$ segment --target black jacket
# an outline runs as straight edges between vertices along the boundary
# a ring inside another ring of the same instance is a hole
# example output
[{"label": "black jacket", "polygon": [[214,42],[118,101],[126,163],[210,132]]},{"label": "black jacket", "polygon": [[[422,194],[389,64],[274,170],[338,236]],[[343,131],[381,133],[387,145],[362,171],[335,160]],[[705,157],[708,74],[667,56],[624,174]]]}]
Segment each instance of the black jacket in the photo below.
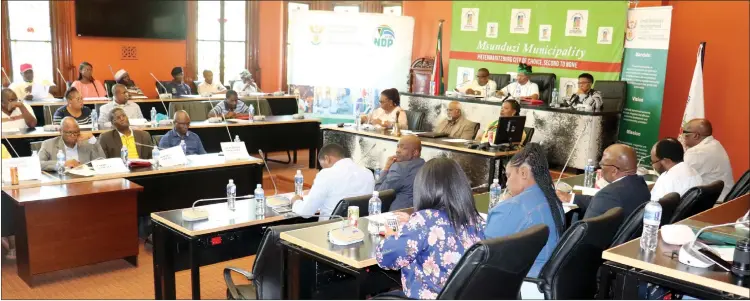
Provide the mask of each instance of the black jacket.
[{"label": "black jacket", "polygon": [[576,195],[574,201],[585,213],[584,218],[590,218],[598,216],[615,207],[621,207],[623,211],[622,216],[627,217],[640,205],[650,200],[650,191],[644,179],[640,176],[634,175],[630,175],[608,185],[599,191],[593,196]]}]

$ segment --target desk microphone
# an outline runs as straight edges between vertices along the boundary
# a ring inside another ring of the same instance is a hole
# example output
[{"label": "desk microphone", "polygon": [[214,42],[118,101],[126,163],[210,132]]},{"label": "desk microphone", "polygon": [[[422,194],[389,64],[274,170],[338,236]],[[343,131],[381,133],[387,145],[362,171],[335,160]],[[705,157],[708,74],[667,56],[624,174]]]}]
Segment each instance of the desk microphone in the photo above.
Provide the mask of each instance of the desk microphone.
[{"label": "desk microphone", "polygon": [[65,78],[63,74],[58,67],[57,69],[56,67],[56,70],[58,74],[62,79],[66,86],[66,90],[68,89],[67,85],[68,81]]},{"label": "desk microphone", "polygon": [[[109,70],[114,80],[116,78],[112,68],[111,65],[108,65]],[[111,91],[110,90],[112,89],[104,89],[107,91],[105,91],[108,96],[114,98],[114,94],[110,95]]]},{"label": "desk microphone", "polygon": [[11,79],[9,77],[6,72],[4,68],[0,68],[2,69],[2,72],[8,82],[9,86],[12,82]]},{"label": "desk microphone", "polygon": [[710,229],[736,225],[750,225],[750,221],[738,221],[734,222],[704,227],[699,230],[692,241],[683,245],[680,249],[678,258],[679,262],[690,266],[702,268],[707,268],[714,264],[714,260],[709,257],[700,251],[702,249],[706,249],[710,252],[713,253],[708,246],[697,240],[704,231]]},{"label": "desk microphone", "polygon": [[575,151],[580,140],[584,134],[585,134],[589,124],[593,119],[589,119],[584,125],[584,128],[577,138],[571,151],[565,163],[563,168],[560,173],[558,179],[555,184],[556,190],[558,186],[558,185],[571,158]]},{"label": "desk microphone", "polygon": [[10,141],[7,137],[4,137],[4,138],[8,144],[8,145],[11,149],[17,158],[20,157],[12,145]]},{"label": "desk microphone", "polygon": [[252,117],[254,119],[252,120],[256,120],[260,121],[265,120],[265,116],[260,114],[259,96],[256,93],[255,97],[256,101],[256,105],[258,110],[257,114]]},{"label": "desk microphone", "polygon": [[[221,198],[216,198],[200,199],[195,201],[189,209],[183,209],[181,212],[183,220],[190,221],[194,221],[206,219],[210,216],[207,210],[198,208],[197,210],[195,207],[199,202],[217,201],[220,200],[228,200],[227,196]],[[235,197],[235,200],[253,199],[255,197],[249,196],[239,196]]]},{"label": "desk microphone", "polygon": [[[233,140],[231,134],[229,130],[228,124],[226,120],[225,113],[224,115],[223,111],[222,109],[219,113],[221,114],[225,127],[229,137],[229,142],[233,142]],[[210,97],[209,96],[208,101],[212,108],[212,112],[214,108],[215,108],[212,101]]]},{"label": "desk microphone", "polygon": [[274,187],[274,192],[275,192],[273,196],[279,195],[278,194],[278,192],[277,187],[275,182],[274,177],[271,172],[266,160],[264,153],[261,149],[259,149],[259,153],[264,164],[270,176],[272,183]]},{"label": "desk microphone", "polygon": [[[164,89],[165,93],[169,94],[168,90],[166,88],[153,74],[154,73],[149,73],[163,89]],[[161,94],[157,94],[159,95],[159,99],[162,104],[164,108],[166,113],[169,114],[169,111],[162,99]],[[158,93],[158,88],[157,91]]]}]

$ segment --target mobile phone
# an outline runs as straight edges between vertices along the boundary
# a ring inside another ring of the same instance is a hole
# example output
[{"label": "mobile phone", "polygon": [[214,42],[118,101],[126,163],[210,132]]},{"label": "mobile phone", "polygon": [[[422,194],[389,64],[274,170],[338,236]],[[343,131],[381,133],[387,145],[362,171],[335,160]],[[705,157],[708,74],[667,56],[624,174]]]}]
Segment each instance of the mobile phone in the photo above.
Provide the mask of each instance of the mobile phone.
[{"label": "mobile phone", "polygon": [[705,248],[700,248],[698,251],[703,255],[726,271],[731,271],[731,264],[728,262],[724,260],[717,254],[713,251],[709,249]]}]

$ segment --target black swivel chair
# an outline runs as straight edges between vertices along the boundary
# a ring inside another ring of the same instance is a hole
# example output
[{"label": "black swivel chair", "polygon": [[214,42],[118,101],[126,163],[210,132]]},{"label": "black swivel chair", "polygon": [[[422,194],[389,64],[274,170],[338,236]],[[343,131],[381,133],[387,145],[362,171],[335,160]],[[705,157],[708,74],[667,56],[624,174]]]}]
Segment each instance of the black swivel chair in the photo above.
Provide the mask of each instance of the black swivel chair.
[{"label": "black swivel chair", "polygon": [[649,202],[645,202],[638,206],[625,220],[620,226],[612,242],[609,247],[611,248],[619,245],[629,241],[637,237],[642,233],[643,223],[643,218],[645,207]]},{"label": "black swivel chair", "polygon": [[[369,216],[369,199],[373,196],[370,194],[360,196],[345,198],[340,201],[332,211],[332,215],[336,215],[346,217],[348,213],[348,206],[358,206],[360,217]],[[387,212],[395,198],[396,197],[395,190],[389,189],[390,190],[379,191],[379,197],[382,203],[381,208],[382,212]]]},{"label": "black swivel chair", "polygon": [[155,85],[157,90],[159,94],[170,93],[171,93],[171,91],[167,91],[163,88],[166,87],[167,87],[170,82],[171,81],[158,81],[160,82],[155,82]]},{"label": "black swivel chair", "polygon": [[627,81],[611,81],[597,80],[595,83],[595,89],[601,92],[603,104],[602,111],[605,112],[622,112],[623,109],[626,102],[627,88]]},{"label": "black swivel chair", "polygon": [[555,87],[556,79],[556,75],[553,73],[532,73],[529,77],[530,81],[537,84],[539,89],[539,99],[545,102],[545,104],[549,104],[551,99],[551,95]]},{"label": "black swivel chair", "polygon": [[525,127],[524,130],[525,135],[526,133],[526,138],[522,141],[521,146],[525,146],[530,142],[533,137],[535,130],[534,128],[529,127]]},{"label": "black swivel chair", "polygon": [[406,114],[407,122],[408,126],[408,130],[415,131],[421,131],[424,118],[425,114],[423,112],[407,110],[403,110]]},{"label": "black swivel chair", "polygon": [[[285,284],[286,275],[283,268],[284,263],[283,252],[280,243],[280,233],[284,232],[339,221],[335,219],[317,222],[275,226],[267,228],[264,234],[255,259],[252,269],[252,273],[242,269],[233,267],[228,267],[224,269],[224,277],[227,287],[227,298],[232,300],[249,299],[282,299],[286,298],[284,293],[286,289]],[[252,281],[252,284],[242,285],[235,285],[231,277],[232,272],[243,275],[246,279]]]},{"label": "black swivel chair", "polygon": [[741,177],[724,198],[723,203],[737,198],[750,192],[750,170],[747,170]]},{"label": "black swivel chair", "polygon": [[579,221],[570,226],[560,239],[548,262],[543,267],[538,278],[526,278],[525,281],[532,282],[536,284],[547,300],[554,299],[593,299],[597,291],[597,272],[602,262],[601,254],[610,245],[617,230],[622,220],[622,209],[618,207],[611,209],[599,216]]},{"label": "black swivel chair", "polygon": [[679,193],[673,192],[662,197],[659,202],[662,207],[661,226],[667,225],[671,224],[671,221],[677,207],[680,203],[681,199]]},{"label": "black swivel chair", "polygon": [[690,189],[682,195],[681,200],[675,211],[670,223],[674,223],[709,209],[713,207],[718,199],[724,186],[723,181],[719,180],[710,184],[701,186],[694,187]]},{"label": "black swivel chair", "polygon": [[497,85],[497,89],[499,90],[503,88],[509,84],[511,80],[511,78],[509,74],[490,74],[489,77],[490,79],[495,81]]},{"label": "black swivel chair", "polygon": [[103,84],[104,86],[108,96],[111,96],[112,87],[116,84],[116,81],[114,80],[104,80]]},{"label": "black swivel chair", "polygon": [[478,133],[480,130],[481,124],[479,123],[475,123],[474,133],[472,137],[472,139],[476,138],[478,134]]}]

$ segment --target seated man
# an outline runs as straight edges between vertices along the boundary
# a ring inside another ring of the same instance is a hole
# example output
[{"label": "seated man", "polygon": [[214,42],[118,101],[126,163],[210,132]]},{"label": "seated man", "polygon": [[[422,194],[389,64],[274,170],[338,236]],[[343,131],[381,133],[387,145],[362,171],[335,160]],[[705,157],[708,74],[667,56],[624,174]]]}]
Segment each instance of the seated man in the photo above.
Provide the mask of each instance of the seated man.
[{"label": "seated man", "polygon": [[197,87],[198,94],[202,95],[207,94],[225,94],[227,90],[225,86],[218,82],[214,81],[213,74],[211,70],[206,69],[203,72],[204,81]]},{"label": "seated man", "polygon": [[[12,83],[8,88],[12,90],[16,93],[17,97],[24,100],[43,99],[47,98],[48,100],[55,97],[49,93],[48,88],[49,83],[45,85],[39,82],[34,83],[34,74],[33,69],[31,64],[26,63],[20,65],[20,71],[22,75],[22,81]],[[32,94],[33,86],[37,85],[37,88],[42,88],[37,92],[37,96]],[[43,89],[47,89],[47,91],[43,91]]]},{"label": "seated man", "polygon": [[723,202],[726,196],[734,185],[733,173],[728,155],[721,143],[712,136],[712,124],[706,119],[693,119],[683,126],[681,136],[686,150],[684,156],[685,162],[693,168],[701,175],[704,184],[709,184],[719,180],[724,181],[724,187],[720,196],[717,202]]},{"label": "seated man", "polygon": [[186,145],[186,155],[199,154],[206,154],[201,140],[199,136],[193,132],[189,131],[190,124],[191,120],[187,112],[183,110],[175,112],[174,119],[174,127],[163,136],[159,142],[159,149],[165,149],[180,145],[181,141],[184,140]]},{"label": "seated man", "polygon": [[55,171],[57,162],[57,154],[61,149],[65,154],[65,167],[69,168],[73,168],[99,158],[104,158],[104,153],[100,146],[93,140],[88,140],[80,141],[79,137],[81,133],[77,121],[72,117],[66,117],[61,120],[60,136],[46,140],[42,144],[39,153],[39,158],[42,170],[49,171]]},{"label": "seated man", "polygon": [[[395,156],[388,157],[385,166],[382,170],[379,178],[375,184],[375,190],[381,191],[389,189],[394,189],[396,193],[396,198],[387,211],[392,211],[400,209],[413,207],[413,185],[415,176],[421,167],[425,164],[425,160],[421,158],[421,142],[417,136],[409,135],[401,138],[398,144]],[[381,208],[385,212],[387,208]]]},{"label": "seated man", "polygon": [[100,107],[99,112],[98,123],[102,124],[113,121],[110,118],[113,109],[118,108],[123,110],[128,118],[137,118],[141,119],[144,118],[139,105],[130,100],[130,94],[124,84],[115,84],[112,88],[113,101],[105,104]]},{"label": "seated man", "polygon": [[448,134],[448,137],[453,138],[457,138],[469,140],[473,139],[474,134],[477,123],[467,120],[462,114],[460,102],[456,101],[452,101],[448,104],[447,113],[447,118],[438,123],[435,132]]},{"label": "seated man", "polygon": [[[477,79],[471,82],[456,89],[456,90],[464,93],[468,95],[481,95],[486,97],[485,93],[490,93],[487,95],[495,95],[497,88],[497,83],[493,80],[489,79],[490,72],[485,68],[480,68],[477,72]],[[489,89],[489,91],[486,90]]]},{"label": "seated man", "polygon": [[208,114],[209,117],[222,117],[226,119],[237,118],[251,117],[249,113],[249,106],[242,101],[238,100],[238,95],[236,91],[232,90],[228,90],[226,93],[226,99],[217,104]]},{"label": "seated man", "polygon": [[677,192],[681,196],[689,189],[704,184],[700,174],[689,165],[683,161],[684,151],[680,142],[673,138],[666,138],[656,143],[652,148],[650,157],[652,166],[656,172],[660,174],[651,191],[651,199],[657,201],[665,195],[672,192]]},{"label": "seated man", "polygon": [[123,145],[127,147],[128,153],[128,158],[133,159],[152,159],[151,153],[153,146],[152,140],[149,133],[141,130],[134,130],[130,128],[129,119],[122,108],[114,108],[110,113],[110,120],[112,120],[112,124],[115,129],[101,134],[99,137],[99,143],[104,153],[107,158],[118,158]]},{"label": "seated man", "polygon": [[509,84],[497,92],[502,96],[509,95],[516,99],[529,99],[534,100],[539,99],[539,88],[537,84],[530,81],[529,77],[532,72],[532,66],[521,63],[518,67],[517,77],[517,81]]},{"label": "seated man", "polygon": [[366,168],[358,165],[351,159],[347,157],[344,148],[337,144],[329,144],[320,149],[318,159],[322,170],[317,174],[308,195],[303,198],[297,195],[292,198],[292,209],[296,214],[304,216],[311,215],[320,210],[320,220],[328,220],[337,204],[344,198],[366,195],[373,193],[374,181],[372,172]]},{"label": "seated man", "polygon": [[584,73],[578,76],[578,89],[577,93],[571,96],[569,103],[572,106],[582,104],[593,109],[593,110],[600,111],[603,106],[603,101],[602,97],[601,92],[592,88],[593,82],[594,84],[594,79],[592,75],[587,73]]},{"label": "seated man", "polygon": [[37,124],[37,120],[34,114],[32,107],[28,104],[18,100],[17,96],[13,90],[7,88],[0,91],[0,97],[2,108],[2,129],[19,129],[34,128]]},{"label": "seated man", "polygon": [[114,78],[116,84],[121,84],[126,87],[128,92],[132,95],[143,95],[143,93],[140,89],[129,76],[128,72],[123,69],[120,69],[115,73]]},{"label": "seated man", "polygon": [[167,93],[171,93],[175,97],[192,94],[190,86],[184,82],[184,73],[182,67],[174,67],[171,72],[173,80],[164,85],[167,89]]},{"label": "seated man", "polygon": [[239,92],[245,92],[249,93],[254,92],[261,92],[257,84],[254,80],[252,74],[247,70],[242,70],[240,73],[240,80],[233,83],[232,90]]},{"label": "seated man", "polygon": [[623,217],[629,216],[637,207],[651,199],[651,195],[644,179],[636,174],[637,168],[636,154],[632,147],[622,144],[613,144],[605,149],[600,163],[602,176],[609,184],[597,192],[594,196],[578,195],[557,191],[558,197],[564,202],[570,202],[576,204],[585,212],[584,218],[590,218],[598,216],[613,208],[618,207],[622,208]]},{"label": "seated man", "polygon": [[[519,116],[521,107],[517,101],[513,99],[507,99],[502,104],[500,113],[500,117],[506,117]],[[485,131],[478,133],[476,140],[480,140],[481,143],[494,143],[494,135],[496,134],[497,126],[499,120],[494,120],[488,127]],[[526,134],[525,131],[522,135],[522,143],[526,138]]]}]

